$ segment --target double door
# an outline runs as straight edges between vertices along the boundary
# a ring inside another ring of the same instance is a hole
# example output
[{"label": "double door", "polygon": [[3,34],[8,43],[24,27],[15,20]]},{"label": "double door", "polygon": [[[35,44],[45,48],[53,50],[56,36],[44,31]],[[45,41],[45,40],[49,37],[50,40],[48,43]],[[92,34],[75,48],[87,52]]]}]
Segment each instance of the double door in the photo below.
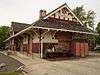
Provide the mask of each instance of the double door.
[{"label": "double door", "polygon": [[84,57],[88,55],[89,53],[89,46],[87,42],[73,42],[72,45],[72,54],[78,57]]}]

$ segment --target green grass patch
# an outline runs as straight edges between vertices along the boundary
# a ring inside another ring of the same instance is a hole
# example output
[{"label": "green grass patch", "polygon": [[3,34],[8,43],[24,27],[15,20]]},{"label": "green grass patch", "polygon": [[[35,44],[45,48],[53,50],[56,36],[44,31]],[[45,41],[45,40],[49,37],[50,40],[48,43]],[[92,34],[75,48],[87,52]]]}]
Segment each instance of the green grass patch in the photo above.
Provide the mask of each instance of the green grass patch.
[{"label": "green grass patch", "polygon": [[95,51],[98,53],[100,53],[100,50]]},{"label": "green grass patch", "polygon": [[0,73],[0,75],[22,75],[20,73],[14,72],[12,73]]}]

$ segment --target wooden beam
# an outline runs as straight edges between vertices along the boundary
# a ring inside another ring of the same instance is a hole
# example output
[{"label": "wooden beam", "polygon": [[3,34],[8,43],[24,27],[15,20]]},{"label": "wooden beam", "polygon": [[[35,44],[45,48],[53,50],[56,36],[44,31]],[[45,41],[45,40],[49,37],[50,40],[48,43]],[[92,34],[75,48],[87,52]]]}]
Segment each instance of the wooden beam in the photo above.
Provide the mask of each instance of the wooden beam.
[{"label": "wooden beam", "polygon": [[23,52],[23,41],[21,39],[20,44],[20,51]]},{"label": "wooden beam", "polygon": [[14,48],[14,37],[11,41],[11,49],[13,52]]},{"label": "wooden beam", "polygon": [[28,50],[29,54],[32,54],[32,38],[29,34],[28,39],[28,49],[29,51]]},{"label": "wooden beam", "polygon": [[41,34],[41,39],[43,39],[44,35],[51,30],[48,29],[47,31]]},{"label": "wooden beam", "polygon": [[31,36],[27,37],[29,38],[29,53],[32,54],[32,37]]},{"label": "wooden beam", "polygon": [[52,37],[54,38],[56,37],[54,37],[55,35],[58,31],[54,31],[54,33],[52,33]]},{"label": "wooden beam", "polygon": [[43,58],[43,42],[41,37],[41,44],[40,42],[41,46],[41,58]]},{"label": "wooden beam", "polygon": [[9,40],[9,46],[10,44],[9,49],[10,51],[11,49],[11,40]]}]

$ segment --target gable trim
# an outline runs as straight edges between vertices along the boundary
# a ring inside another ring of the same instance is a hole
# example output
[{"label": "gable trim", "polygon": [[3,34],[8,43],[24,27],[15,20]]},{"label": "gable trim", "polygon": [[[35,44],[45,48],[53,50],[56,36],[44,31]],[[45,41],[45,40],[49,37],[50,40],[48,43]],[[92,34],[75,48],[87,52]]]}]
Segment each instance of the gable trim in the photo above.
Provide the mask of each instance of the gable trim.
[{"label": "gable trim", "polygon": [[65,7],[71,12],[74,17],[78,20],[81,25],[83,25],[83,24],[73,12],[66,3],[62,5],[56,9],[47,14],[43,19],[46,19],[58,11]]}]

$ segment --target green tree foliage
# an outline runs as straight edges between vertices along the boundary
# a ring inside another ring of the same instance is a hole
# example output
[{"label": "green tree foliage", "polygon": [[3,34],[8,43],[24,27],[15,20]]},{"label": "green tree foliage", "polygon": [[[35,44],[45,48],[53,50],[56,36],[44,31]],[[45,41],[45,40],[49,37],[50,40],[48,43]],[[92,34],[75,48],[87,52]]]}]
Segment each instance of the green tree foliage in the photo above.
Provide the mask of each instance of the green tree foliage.
[{"label": "green tree foliage", "polygon": [[97,32],[100,36],[100,22],[98,22],[96,29]]},{"label": "green tree foliage", "polygon": [[95,16],[95,12],[93,11],[88,11],[86,18],[86,25],[88,25],[93,28],[94,28],[94,26],[95,20],[94,22]]},{"label": "green tree foliage", "polygon": [[91,11],[86,12],[83,7],[84,6],[79,6],[81,7],[76,7],[73,11],[78,18],[82,21],[85,26],[89,26],[90,27],[94,30],[94,24],[95,20],[94,22],[95,16],[95,12],[90,10]]},{"label": "green tree foliage", "polygon": [[5,45],[4,40],[8,38],[9,36],[9,27],[7,26],[0,26],[0,49],[4,48]]},{"label": "green tree foliage", "polygon": [[100,44],[100,22],[98,22],[96,29],[96,30],[99,35],[97,36],[96,37],[96,42],[99,46]]},{"label": "green tree foliage", "polygon": [[85,17],[86,13],[84,9],[83,10],[83,6],[79,7],[76,7],[73,11],[78,18],[83,22],[85,21]]}]

